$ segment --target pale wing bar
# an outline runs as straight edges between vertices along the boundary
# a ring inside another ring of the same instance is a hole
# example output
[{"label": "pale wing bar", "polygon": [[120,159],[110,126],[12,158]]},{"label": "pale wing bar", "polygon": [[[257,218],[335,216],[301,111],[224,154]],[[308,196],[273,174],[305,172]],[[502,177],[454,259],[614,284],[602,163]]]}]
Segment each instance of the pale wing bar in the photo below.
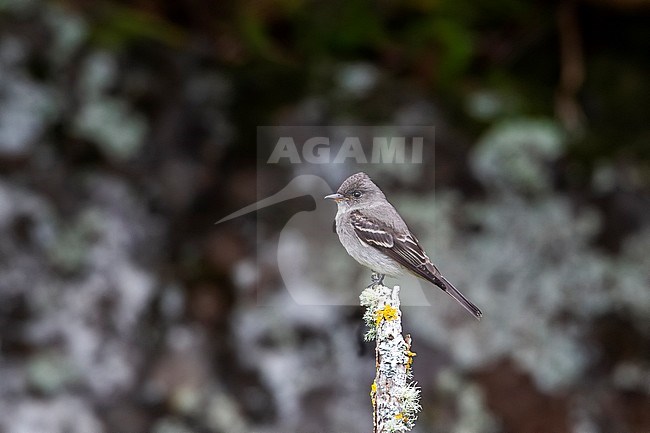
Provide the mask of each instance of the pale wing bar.
[{"label": "pale wing bar", "polygon": [[389,229],[377,222],[363,215],[359,211],[351,213],[351,221],[356,233],[360,240],[378,249],[397,261],[402,265],[428,279],[437,275],[431,273],[427,266],[430,262],[426,254],[420,246],[417,240],[411,234],[393,235]]},{"label": "pale wing bar", "polygon": [[381,249],[390,249],[394,247],[394,240],[393,236],[376,222],[370,219],[365,217],[358,212],[351,212],[351,222],[354,228],[355,233],[360,240],[368,244]]}]

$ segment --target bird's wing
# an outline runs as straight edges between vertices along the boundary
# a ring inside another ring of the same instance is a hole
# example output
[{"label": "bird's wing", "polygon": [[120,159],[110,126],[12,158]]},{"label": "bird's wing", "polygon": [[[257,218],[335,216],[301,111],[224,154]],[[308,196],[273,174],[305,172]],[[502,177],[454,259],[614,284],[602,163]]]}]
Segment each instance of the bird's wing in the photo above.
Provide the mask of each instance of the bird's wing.
[{"label": "bird's wing", "polygon": [[420,277],[431,282],[447,293],[479,320],[482,316],[482,311],[470,301],[447,280],[430,260],[414,235],[408,231],[404,233],[397,233],[387,225],[380,222],[375,218],[365,215],[358,211],[353,211],[350,220],[354,228],[355,233],[360,240],[374,247],[395,260],[411,272]]},{"label": "bird's wing", "polygon": [[438,277],[439,273],[432,264],[417,240],[410,232],[402,233],[397,233],[385,224],[380,222],[376,219],[363,214],[357,210],[351,213],[350,220],[354,228],[355,233],[360,240],[374,247],[395,260],[411,271],[424,278],[429,280],[433,277]]}]

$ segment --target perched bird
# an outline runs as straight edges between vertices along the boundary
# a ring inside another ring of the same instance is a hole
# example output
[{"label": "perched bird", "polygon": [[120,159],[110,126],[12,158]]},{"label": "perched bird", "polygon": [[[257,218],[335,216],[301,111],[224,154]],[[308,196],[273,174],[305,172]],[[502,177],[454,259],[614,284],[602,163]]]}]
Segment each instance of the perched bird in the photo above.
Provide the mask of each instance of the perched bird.
[{"label": "perched bird", "polygon": [[337,204],[337,213],[335,219],[335,229],[341,243],[352,258],[379,275],[372,281],[382,283],[384,275],[397,276],[409,272],[434,284],[447,293],[479,320],[482,316],[482,312],[447,280],[430,260],[416,238],[397,211],[387,200],[384,194],[366,173],[361,172],[348,177],[334,194],[328,195],[324,198],[334,200]]}]

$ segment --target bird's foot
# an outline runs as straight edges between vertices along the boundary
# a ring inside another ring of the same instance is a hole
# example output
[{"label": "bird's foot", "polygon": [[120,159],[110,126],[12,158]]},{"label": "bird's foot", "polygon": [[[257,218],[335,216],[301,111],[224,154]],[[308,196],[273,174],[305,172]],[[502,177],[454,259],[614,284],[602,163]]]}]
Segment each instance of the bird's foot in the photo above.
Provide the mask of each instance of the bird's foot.
[{"label": "bird's foot", "polygon": [[383,280],[384,282],[385,275],[373,271],[371,277],[371,284],[367,287],[370,288],[376,285],[383,285]]}]

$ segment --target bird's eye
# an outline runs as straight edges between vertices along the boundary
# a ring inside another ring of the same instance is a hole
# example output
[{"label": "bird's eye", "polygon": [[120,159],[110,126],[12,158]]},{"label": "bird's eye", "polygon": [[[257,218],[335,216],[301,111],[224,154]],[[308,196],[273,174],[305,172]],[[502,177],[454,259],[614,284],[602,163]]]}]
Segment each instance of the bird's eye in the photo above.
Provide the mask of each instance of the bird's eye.
[{"label": "bird's eye", "polygon": [[359,190],[352,192],[353,197],[358,198],[360,198],[362,194],[361,191],[357,191]]}]

